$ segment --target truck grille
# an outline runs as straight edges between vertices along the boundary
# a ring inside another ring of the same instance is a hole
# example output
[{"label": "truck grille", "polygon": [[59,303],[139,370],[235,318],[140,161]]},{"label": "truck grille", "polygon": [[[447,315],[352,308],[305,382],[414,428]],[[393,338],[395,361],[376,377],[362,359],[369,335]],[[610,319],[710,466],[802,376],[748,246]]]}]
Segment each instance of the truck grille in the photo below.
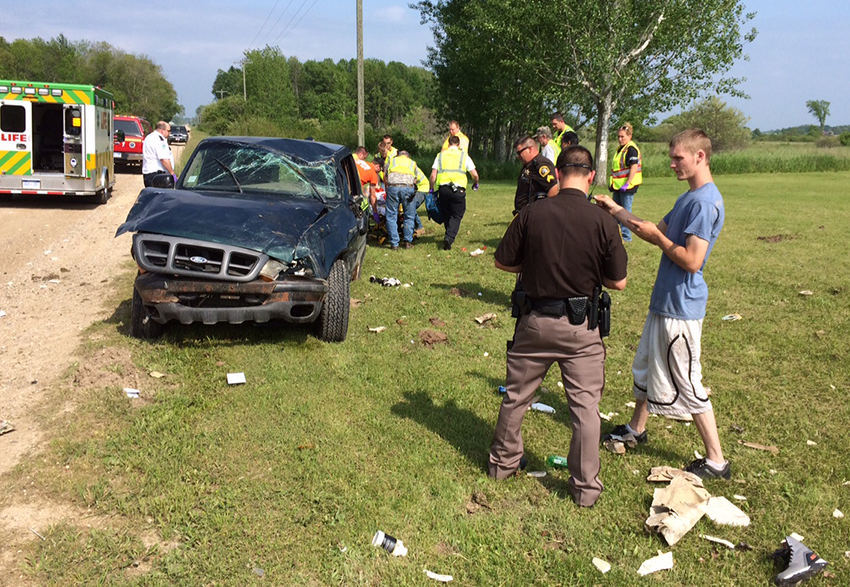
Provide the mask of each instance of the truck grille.
[{"label": "truck grille", "polygon": [[269,259],[267,255],[236,247],[177,237],[143,233],[137,233],[133,238],[134,257],[142,269],[152,272],[229,281],[246,282],[256,279],[261,269]]}]

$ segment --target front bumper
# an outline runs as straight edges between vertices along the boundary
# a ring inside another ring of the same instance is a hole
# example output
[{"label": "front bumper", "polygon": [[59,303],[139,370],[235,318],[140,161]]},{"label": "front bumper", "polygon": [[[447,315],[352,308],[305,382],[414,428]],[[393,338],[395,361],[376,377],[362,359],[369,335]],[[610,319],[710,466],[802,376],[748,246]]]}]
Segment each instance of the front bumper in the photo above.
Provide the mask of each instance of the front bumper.
[{"label": "front bumper", "polygon": [[127,161],[140,162],[144,159],[142,153],[120,152],[114,151],[113,157],[115,161]]},{"label": "front bumper", "polygon": [[163,324],[171,320],[176,320],[183,324],[198,322],[205,324],[225,323],[238,324],[248,321],[263,323],[273,319],[280,319],[293,323],[307,323],[316,321],[328,291],[327,281],[309,277],[293,277],[271,282],[256,280],[244,283],[199,280],[176,276],[172,277],[154,273],[142,273],[135,279],[135,287],[139,294],[151,320]]}]

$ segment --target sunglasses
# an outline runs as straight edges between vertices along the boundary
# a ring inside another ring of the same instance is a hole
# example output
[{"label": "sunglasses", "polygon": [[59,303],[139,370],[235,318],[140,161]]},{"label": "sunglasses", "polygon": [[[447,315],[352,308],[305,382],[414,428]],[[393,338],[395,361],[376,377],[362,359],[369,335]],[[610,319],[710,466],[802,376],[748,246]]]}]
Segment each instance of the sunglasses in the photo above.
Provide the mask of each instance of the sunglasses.
[{"label": "sunglasses", "polygon": [[525,146],[525,147],[517,151],[516,150],[516,154],[517,158],[520,158],[522,154],[525,150],[529,149],[533,146],[530,145],[529,146]]}]

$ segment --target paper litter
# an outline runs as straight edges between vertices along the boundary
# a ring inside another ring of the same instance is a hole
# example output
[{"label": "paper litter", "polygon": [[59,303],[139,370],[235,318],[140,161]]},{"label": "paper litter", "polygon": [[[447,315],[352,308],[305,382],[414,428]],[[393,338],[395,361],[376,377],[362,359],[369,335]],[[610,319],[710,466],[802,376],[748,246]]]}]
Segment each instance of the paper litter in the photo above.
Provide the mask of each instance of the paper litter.
[{"label": "paper litter", "polygon": [[638,573],[643,576],[662,570],[672,569],[673,565],[673,557],[672,552],[663,553],[659,552],[658,556],[654,557],[643,562],[638,570]]}]

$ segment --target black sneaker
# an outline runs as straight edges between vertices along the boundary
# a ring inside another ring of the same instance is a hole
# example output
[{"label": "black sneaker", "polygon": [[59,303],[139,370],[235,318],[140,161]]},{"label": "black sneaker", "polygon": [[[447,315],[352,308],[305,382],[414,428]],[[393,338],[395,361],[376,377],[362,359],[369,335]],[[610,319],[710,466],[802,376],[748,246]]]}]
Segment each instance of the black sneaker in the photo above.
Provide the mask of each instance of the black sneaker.
[{"label": "black sneaker", "polygon": [[446,240],[444,240],[443,245],[443,249],[446,250],[451,250],[453,244]]},{"label": "black sneaker", "polygon": [[601,439],[603,442],[608,441],[617,441],[621,442],[630,448],[635,448],[637,444],[645,444],[648,440],[648,436],[646,430],[639,434],[634,434],[624,425],[619,425],[610,432],[602,435]]},{"label": "black sneaker", "polygon": [[700,459],[696,459],[685,468],[684,471],[692,473],[703,479],[718,478],[722,478],[727,480],[731,479],[731,463],[727,460],[723,467],[719,470],[715,469],[710,465],[708,464],[707,459],[704,458]]}]

